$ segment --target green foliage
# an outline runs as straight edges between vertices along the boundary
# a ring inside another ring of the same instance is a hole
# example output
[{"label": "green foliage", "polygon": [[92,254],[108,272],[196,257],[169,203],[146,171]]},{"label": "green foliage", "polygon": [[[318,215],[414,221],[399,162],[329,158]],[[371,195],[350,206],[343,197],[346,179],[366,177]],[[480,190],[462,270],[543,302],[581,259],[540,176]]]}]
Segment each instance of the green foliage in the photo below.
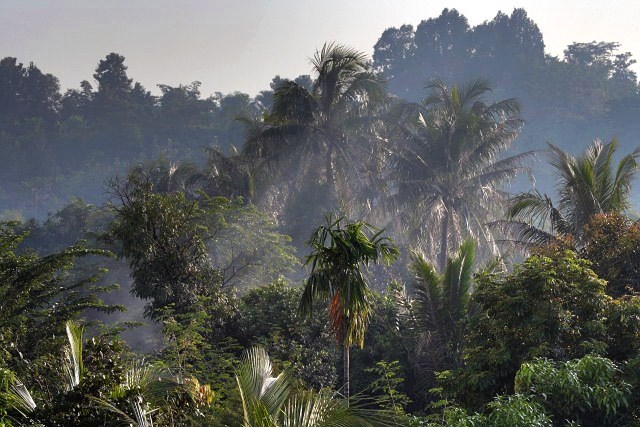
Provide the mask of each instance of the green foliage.
[{"label": "green foliage", "polygon": [[515,394],[498,396],[485,405],[483,412],[470,415],[463,409],[455,406],[445,409],[439,423],[433,425],[476,426],[534,426],[577,425],[586,427],[628,425],[634,425],[637,420],[631,412],[632,386],[623,380],[626,375],[610,360],[596,355],[587,355],[582,358],[559,363],[548,359],[539,359],[523,363],[515,376]]},{"label": "green foliage", "polygon": [[448,258],[443,277],[437,274],[435,268],[431,265],[418,253],[414,253],[410,268],[415,276],[415,296],[413,300],[412,314],[416,320],[417,343],[416,348],[418,363],[428,371],[438,371],[459,367],[462,363],[462,353],[464,349],[464,337],[472,312],[470,303],[475,247],[473,241],[469,239],[462,244],[455,258]]},{"label": "green foliage", "polygon": [[380,390],[375,393],[371,388],[371,384],[379,379],[378,375],[368,369],[380,363],[397,364],[397,376],[406,380],[398,385],[398,392],[409,395],[412,402],[408,410],[423,407],[422,396],[417,393],[421,390],[417,383],[422,383],[422,378],[416,374],[412,350],[414,342],[413,326],[405,316],[404,308],[399,306],[396,293],[400,285],[396,282],[392,282],[385,293],[372,292],[372,312],[371,321],[367,331],[366,346],[361,349],[355,348],[350,355],[352,362],[350,367],[351,373],[350,384],[356,394],[372,395],[373,399],[383,397]]},{"label": "green foliage", "polygon": [[590,269],[588,262],[577,257],[573,251],[549,248],[549,253],[532,256],[521,266],[517,266],[512,274],[501,277],[494,273],[481,275],[476,278],[477,288],[472,299],[479,307],[480,312],[471,323],[464,355],[465,364],[460,370],[442,372],[438,378],[444,388],[444,394],[471,408],[477,408],[496,395],[513,391],[513,379],[521,364],[536,357],[547,357],[556,360],[567,360],[595,352],[604,353],[607,344],[606,323],[606,311],[610,298],[604,293],[605,285]]},{"label": "green foliage", "polygon": [[[162,309],[158,320],[162,325],[162,331],[164,346],[161,353],[154,357],[153,369],[160,369],[164,375],[171,371],[178,379],[185,379],[185,385],[192,386],[196,397],[203,398],[209,395],[216,397],[209,406],[197,408],[196,415],[205,415],[204,419],[192,421],[196,426],[200,423],[210,424],[234,415],[234,406],[239,405],[235,390],[234,372],[239,361],[238,355],[242,348],[237,342],[238,332],[235,326],[236,306],[239,302],[232,296],[219,293],[212,298],[199,298],[198,305],[193,307],[190,312],[178,313],[169,306]],[[195,414],[183,414],[177,408],[171,416],[177,419],[184,415],[188,418]],[[225,325],[230,323],[235,325],[231,327]]]},{"label": "green foliage", "polygon": [[549,418],[544,412],[541,406],[524,397],[517,396],[498,397],[488,405],[490,413],[486,418],[486,426],[519,426],[544,427],[552,425]]},{"label": "green foliage", "polygon": [[365,369],[377,377],[370,385],[372,393],[379,393],[378,404],[382,407],[400,415],[404,414],[406,407],[410,402],[408,396],[399,390],[401,385],[404,381],[402,374],[402,367],[398,361],[393,361],[389,363],[382,361],[378,361],[374,367]]},{"label": "green foliage", "polygon": [[591,261],[593,270],[603,279],[607,281],[607,291],[610,295],[619,296],[640,291],[640,226],[619,213],[611,212],[612,213],[594,215],[584,229],[584,245],[581,251],[581,256]]},{"label": "green foliage", "polygon": [[[108,417],[92,406],[90,396],[105,396],[126,377],[127,365],[131,356],[124,342],[120,340],[109,340],[104,337],[95,337],[84,343],[81,331],[77,325],[71,327],[74,331],[60,355],[49,359],[37,369],[28,370],[24,379],[28,381],[35,403],[33,411],[29,416],[34,420],[46,421],[45,425],[65,426],[80,425],[95,423],[107,423]],[[82,373],[76,378],[69,378],[69,371]],[[69,360],[68,356],[74,346],[76,358]],[[77,352],[78,347],[82,343],[82,352]]]},{"label": "green foliage", "polygon": [[222,289],[234,285],[246,287],[255,280],[270,280],[291,269],[296,263],[288,237],[276,232],[272,223],[253,206],[244,204],[242,199],[211,198],[200,192],[192,199],[184,192],[157,193],[158,177],[144,170],[137,170],[130,175],[126,182],[113,181],[111,188],[116,201],[111,205],[116,217],[111,227],[110,237],[120,243],[120,255],[129,260],[134,281],[132,291],[137,296],[151,301],[146,308],[145,315],[155,319],[159,310],[172,303],[176,312],[188,312],[200,297],[211,297]]},{"label": "green foliage", "polygon": [[437,421],[426,424],[433,427],[437,426],[470,427],[550,427],[553,425],[551,420],[543,411],[543,407],[537,403],[521,395],[516,395],[512,396],[501,396],[497,397],[487,405],[487,412],[469,414],[464,409],[457,407],[451,407],[446,409]]},{"label": "green foliage", "polygon": [[326,390],[316,393],[311,391],[293,392],[288,374],[282,373],[272,378],[273,371],[268,355],[262,348],[256,347],[247,351],[235,378],[242,398],[243,412],[243,426],[248,427],[258,426],[273,427],[281,426],[298,427],[307,427],[324,426],[328,427],[351,426],[386,426],[397,425],[392,414],[384,411],[366,409],[357,400],[347,401]]},{"label": "green foliage", "polygon": [[[107,230],[112,218],[111,212],[106,209],[90,204],[79,198],[73,198],[57,212],[48,215],[47,219],[38,224],[32,221],[24,225],[30,231],[24,242],[25,246],[36,250],[44,255],[60,250],[81,240],[86,240],[93,247],[104,247],[103,243],[99,241],[98,237]],[[91,258],[84,260],[91,262]]]},{"label": "green foliage", "polygon": [[239,341],[246,348],[261,344],[276,363],[287,368],[293,376],[307,387],[311,387],[317,390],[333,386],[336,382],[336,364],[339,357],[333,343],[331,332],[325,321],[327,310],[318,310],[310,317],[299,316],[298,307],[302,292],[300,287],[289,287],[281,279],[269,285],[259,287],[249,291],[241,297],[241,303],[238,310],[239,314]]},{"label": "green foliage", "polygon": [[564,362],[555,363],[549,360],[541,359],[522,365],[515,378],[515,392],[527,395],[544,407],[546,412],[555,420],[585,426],[595,426],[620,425],[621,416],[629,405],[630,393],[630,385],[620,380],[620,371],[611,360],[596,356],[588,355],[580,359]]},{"label": "green foliage", "polygon": [[145,309],[145,315],[155,318],[159,315],[158,310],[170,304],[179,312],[185,312],[197,302],[198,297],[207,296],[213,290],[221,287],[221,273],[210,266],[206,249],[205,240],[209,230],[205,225],[206,215],[210,213],[196,201],[188,200],[183,193],[155,194],[148,175],[141,173],[133,173],[125,183],[114,182],[111,189],[118,203],[111,205],[116,214],[110,235],[121,243],[120,255],[129,260],[133,279],[132,293],[140,298],[152,300]]},{"label": "green foliage", "polygon": [[631,416],[636,422],[636,424],[640,423],[640,356],[635,356],[623,364],[619,365],[622,370],[622,374],[620,378],[632,386],[632,394],[629,405]]},{"label": "green foliage", "polygon": [[300,264],[298,259],[295,255],[295,250],[291,245],[291,238],[279,232],[273,222],[254,205],[245,203],[242,198],[228,199],[216,198],[218,213],[210,220],[213,225],[209,225],[209,229],[215,229],[215,234],[207,242],[207,247],[209,251],[213,265],[221,269],[224,275],[223,286],[244,290],[248,290],[256,285],[273,282],[282,276],[290,275]]},{"label": "green foliage", "polygon": [[636,296],[625,296],[611,301],[607,308],[606,322],[608,343],[607,357],[619,362],[626,361],[635,357],[639,354],[640,348],[640,297]]},{"label": "green foliage", "polygon": [[[162,351],[152,357],[152,368],[166,375],[172,373],[177,379],[184,379],[185,385],[191,386],[197,391],[196,395],[205,397],[209,392],[216,396],[211,405],[197,408],[196,415],[205,415],[204,419],[193,421],[196,426],[200,423],[210,424],[221,418],[233,416],[235,406],[240,404],[235,393],[234,373],[239,361],[239,354],[242,348],[238,343],[239,336],[237,324],[238,306],[239,302],[233,293],[217,292],[210,298],[199,297],[196,305],[186,312],[176,312],[171,305],[160,310],[158,321],[162,326],[162,335],[164,346]],[[195,416],[191,413],[181,414],[178,408],[170,417]]]},{"label": "green foliage", "polygon": [[[174,376],[156,366],[130,360],[121,342],[109,342],[93,339],[83,352],[82,328],[74,322],[67,322],[68,344],[64,349],[62,358],[50,370],[54,378],[35,378],[31,381],[40,386],[40,390],[32,395],[26,387],[13,376],[7,376],[8,390],[0,392],[0,401],[7,402],[8,417],[21,423],[54,426],[73,426],[102,425],[109,426],[126,425],[147,426],[156,423],[161,425],[190,424],[194,416],[200,415],[199,408],[209,406],[214,398],[208,385],[202,385],[193,377]],[[63,380],[56,384],[56,377]]]},{"label": "green foliage", "polygon": [[206,356],[210,356],[211,344],[206,340],[207,326],[211,316],[204,308],[206,302],[202,300],[195,310],[185,313],[175,313],[172,306],[168,306],[161,309],[157,320],[162,324],[162,333],[164,341],[164,349],[161,357],[163,362],[175,369],[179,376],[184,376],[196,373],[198,369],[203,369],[203,362]]},{"label": "green foliage", "polygon": [[93,256],[108,257],[112,254],[106,250],[89,249],[83,241],[42,258],[36,251],[20,251],[19,246],[28,235],[28,232],[17,232],[17,223],[1,223],[0,228],[0,298],[3,302],[0,308],[0,364],[12,363],[13,357],[33,359],[49,350],[46,346],[51,343],[51,337],[64,335],[64,324],[69,319],[77,317],[89,308],[110,312],[123,307],[106,305],[98,297],[113,288],[95,285],[105,270],[90,273],[86,276],[72,269],[79,258]]},{"label": "green foliage", "polygon": [[631,385],[624,381],[623,373],[612,360],[592,355],[587,355],[582,358],[559,363],[548,359],[537,359],[532,362],[524,362],[515,376],[515,394],[499,396],[486,404],[482,413],[469,414],[463,409],[455,406],[446,408],[440,417],[440,422],[432,425],[477,426],[582,426],[586,427],[628,425],[636,425],[637,420],[631,412]]}]

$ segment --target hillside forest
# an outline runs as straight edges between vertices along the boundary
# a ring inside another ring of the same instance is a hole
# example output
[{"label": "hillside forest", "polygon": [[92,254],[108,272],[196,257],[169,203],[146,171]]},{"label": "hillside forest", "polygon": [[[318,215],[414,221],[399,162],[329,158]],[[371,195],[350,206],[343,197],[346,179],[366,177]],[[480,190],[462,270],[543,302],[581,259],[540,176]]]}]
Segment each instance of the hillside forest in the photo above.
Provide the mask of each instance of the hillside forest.
[{"label": "hillside forest", "polygon": [[522,8],[474,26],[456,9],[444,9],[439,16],[383,31],[370,54],[333,41],[310,50],[309,75],[274,77],[269,87],[254,96],[239,92],[202,95],[199,81],[173,86],[160,84],[155,94],[128,75],[125,57],[113,52],[98,60],[93,76],[63,93],[57,78],[27,59],[0,59],[0,336],[0,426],[221,426],[237,427],[456,426],[640,426],[640,225],[637,213],[640,146],[640,91],[632,55],[614,41],[575,42],[559,58],[546,52],[543,34]]}]

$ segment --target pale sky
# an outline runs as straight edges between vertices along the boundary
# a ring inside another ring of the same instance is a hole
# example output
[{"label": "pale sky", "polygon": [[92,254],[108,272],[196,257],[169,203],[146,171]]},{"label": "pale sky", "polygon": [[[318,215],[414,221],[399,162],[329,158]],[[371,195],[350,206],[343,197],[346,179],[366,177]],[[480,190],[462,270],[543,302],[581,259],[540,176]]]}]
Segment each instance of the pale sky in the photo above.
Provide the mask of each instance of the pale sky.
[{"label": "pale sky", "polygon": [[226,93],[237,90],[253,95],[267,87],[274,76],[291,77],[309,73],[309,58],[325,41],[334,41],[352,46],[371,55],[375,43],[385,29],[407,23],[416,26],[421,20],[439,15],[444,7],[455,8],[467,17],[472,26],[493,18],[499,10],[509,14],[515,7],[523,7],[542,30],[548,53],[561,56],[565,47],[572,42],[616,41],[621,43],[621,51],[629,51],[640,61],[640,2],[633,0],[523,0],[519,1],[497,0],[477,1],[403,0],[225,0],[0,0],[0,57],[12,56],[26,64],[32,61],[44,72],[52,73],[60,79],[62,89],[77,88],[82,80],[90,80],[98,61],[113,51],[125,56],[129,76],[157,94],[157,84],[187,84],[195,80],[202,81],[201,91],[205,97],[217,91]]}]

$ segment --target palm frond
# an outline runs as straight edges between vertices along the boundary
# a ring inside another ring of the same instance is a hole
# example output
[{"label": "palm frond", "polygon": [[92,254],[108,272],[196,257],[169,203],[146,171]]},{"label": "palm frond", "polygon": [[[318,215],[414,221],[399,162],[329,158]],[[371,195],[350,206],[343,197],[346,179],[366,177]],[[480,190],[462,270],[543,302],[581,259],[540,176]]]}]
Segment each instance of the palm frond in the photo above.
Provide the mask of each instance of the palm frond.
[{"label": "palm frond", "polygon": [[487,93],[492,91],[492,87],[489,81],[485,79],[480,78],[464,83],[458,92],[456,103],[460,105],[461,108],[472,104],[483,97]]},{"label": "palm frond", "polygon": [[499,244],[508,244],[525,250],[531,247],[544,245],[554,241],[556,236],[541,228],[537,227],[526,221],[504,220],[498,220],[487,224],[492,228],[500,230],[503,235],[509,236],[513,239],[500,239]]},{"label": "palm frond", "polygon": [[276,377],[272,377],[273,369],[269,358],[265,350],[259,347],[254,347],[245,352],[243,359],[236,375],[236,380],[241,396],[245,417],[245,423],[249,426],[255,425],[252,421],[257,411],[262,419],[264,414],[276,418],[282,406],[288,398],[291,392],[291,385],[286,375],[282,373]]},{"label": "palm frond", "polygon": [[93,404],[97,409],[110,412],[118,416],[121,421],[129,425],[134,426],[140,427],[139,422],[124,411],[108,401],[94,396],[86,396]]},{"label": "palm frond", "polygon": [[25,417],[28,417],[28,414],[33,412],[37,407],[37,406],[30,392],[22,382],[17,379],[10,384],[9,388],[3,397],[5,398],[7,404]]},{"label": "palm frond", "polygon": [[272,117],[277,124],[288,123],[296,123],[302,125],[312,123],[316,108],[314,99],[307,89],[293,81],[286,81],[274,92],[274,102],[272,110]]},{"label": "palm frond", "polygon": [[282,427],[382,427],[398,425],[393,414],[384,411],[368,409],[365,405],[354,399],[349,402],[328,391],[321,391],[320,393],[304,392],[295,396],[287,402],[283,409]]},{"label": "palm frond", "polygon": [[444,290],[444,294],[448,295],[447,300],[447,308],[449,315],[455,319],[463,318],[465,312],[469,302],[469,295],[472,279],[472,271],[474,262],[475,250],[475,245],[472,239],[467,239],[462,244],[455,258],[449,258],[447,262],[447,266],[443,280]]},{"label": "palm frond", "polygon": [[631,153],[623,157],[618,164],[615,175],[614,182],[612,186],[610,208],[612,210],[623,211],[628,208],[628,197],[630,193],[631,186],[637,175],[638,169],[638,159],[640,156],[640,146]]},{"label": "palm frond", "polygon": [[74,321],[67,321],[66,326],[65,325],[68,341],[68,345],[65,349],[65,357],[63,367],[68,382],[66,386],[67,390],[70,391],[79,385],[84,375],[84,370],[82,352],[83,343],[82,342],[84,328]]},{"label": "palm frond", "polygon": [[441,329],[439,313],[443,303],[444,291],[441,286],[442,277],[438,275],[434,266],[425,260],[422,254],[415,252],[412,255],[410,268],[414,275],[415,281],[415,304],[416,310],[415,315],[417,320],[423,329],[427,331],[437,331]]}]

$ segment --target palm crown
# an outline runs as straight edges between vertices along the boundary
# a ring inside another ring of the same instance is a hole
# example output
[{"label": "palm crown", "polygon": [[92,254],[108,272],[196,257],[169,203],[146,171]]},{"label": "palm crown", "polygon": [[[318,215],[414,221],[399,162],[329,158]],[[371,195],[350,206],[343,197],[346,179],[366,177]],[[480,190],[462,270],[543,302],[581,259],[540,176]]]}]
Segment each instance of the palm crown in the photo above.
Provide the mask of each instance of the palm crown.
[{"label": "palm crown", "polygon": [[397,129],[402,143],[392,159],[393,171],[391,177],[394,190],[385,203],[386,209],[404,232],[408,232],[414,245],[422,246],[426,255],[432,258],[438,255],[440,271],[444,270],[449,248],[458,246],[466,236],[487,244],[497,252],[491,231],[487,225],[507,198],[500,186],[523,169],[523,162],[532,153],[527,153],[500,159],[499,155],[512,144],[522,124],[519,114],[519,103],[511,98],[486,105],[484,98],[490,88],[486,81],[476,80],[460,87],[454,85],[449,89],[443,82],[437,81],[430,85],[431,95],[420,105],[405,105],[400,108],[402,120]]},{"label": "palm crown", "polygon": [[[332,198],[339,194],[338,202],[343,206],[347,205],[354,185],[362,182],[359,165],[363,164],[363,158],[371,152],[369,143],[375,140],[375,128],[379,121],[373,113],[385,96],[381,80],[372,71],[366,55],[353,49],[341,45],[326,44],[311,59],[315,79],[312,88],[307,88],[293,81],[286,81],[275,91],[272,111],[263,122],[253,127],[243,151],[246,155],[263,159],[263,165],[298,169],[303,177],[322,170],[318,165],[323,165],[325,175],[314,178],[324,182]],[[278,172],[272,167],[264,168],[272,178]]]},{"label": "palm crown", "polygon": [[549,144],[549,164],[554,168],[558,181],[558,201],[556,206],[549,196],[536,190],[519,194],[512,198],[511,203],[507,211],[507,221],[502,224],[507,231],[516,236],[516,240],[528,244],[539,244],[548,243],[560,235],[570,235],[580,242],[583,228],[594,214],[610,212],[624,212],[629,206],[629,196],[631,185],[637,174],[637,159],[640,155],[640,148],[625,156],[615,165],[614,158],[618,142],[614,140],[606,144],[597,139],[582,155],[575,157],[553,145]]}]

